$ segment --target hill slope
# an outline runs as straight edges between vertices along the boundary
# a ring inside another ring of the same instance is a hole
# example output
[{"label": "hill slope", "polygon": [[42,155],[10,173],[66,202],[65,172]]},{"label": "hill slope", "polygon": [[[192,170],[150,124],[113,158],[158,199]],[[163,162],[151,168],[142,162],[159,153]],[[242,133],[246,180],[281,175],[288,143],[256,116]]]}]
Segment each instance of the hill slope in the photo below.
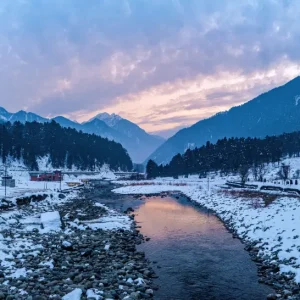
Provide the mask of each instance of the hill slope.
[{"label": "hill slope", "polygon": [[268,135],[277,135],[286,132],[290,132],[300,130],[300,77],[298,77],[282,86],[265,93],[250,101],[240,106],[231,108],[228,112],[219,113],[208,119],[202,120],[190,127],[181,130],[157,149],[149,158],[160,164],[168,163],[175,154],[182,153],[188,148],[193,147],[198,147],[204,144],[208,141],[215,142],[219,139],[226,137],[264,137]]},{"label": "hill slope", "polygon": [[9,122],[13,123],[17,121],[22,123],[35,121],[41,123],[50,122],[52,119],[62,126],[67,128],[69,127],[85,133],[94,134],[104,137],[122,144],[122,145],[128,152],[134,162],[139,163],[143,162],[148,156],[164,142],[164,139],[151,135],[146,132],[137,125],[115,114],[102,113],[96,116],[87,122],[81,124],[70,120],[64,117],[60,116],[50,119],[45,118],[30,112],[20,111],[16,113],[10,113],[0,106],[0,122]]},{"label": "hill slope", "polygon": [[5,123],[1,126],[0,135],[0,162],[4,163],[8,160],[24,161],[25,166],[32,170],[38,169],[38,159],[42,157],[49,157],[49,162],[54,168],[90,170],[99,169],[103,164],[107,164],[113,169],[132,170],[132,162],[127,152],[120,144],[98,136],[79,132],[74,129],[62,127],[54,121],[41,123],[35,122],[28,122],[24,124],[18,122],[12,123]]}]

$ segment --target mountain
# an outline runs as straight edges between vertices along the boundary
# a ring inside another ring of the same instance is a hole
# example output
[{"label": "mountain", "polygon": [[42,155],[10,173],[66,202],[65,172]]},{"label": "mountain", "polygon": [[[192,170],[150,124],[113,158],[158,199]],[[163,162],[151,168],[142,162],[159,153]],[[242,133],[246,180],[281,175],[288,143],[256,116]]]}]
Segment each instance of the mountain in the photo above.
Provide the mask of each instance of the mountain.
[{"label": "mountain", "polygon": [[45,118],[30,112],[21,111],[14,113],[7,112],[4,108],[0,107],[0,122],[6,122],[10,121],[12,123],[19,121],[22,123],[35,121],[40,123],[44,123],[53,120],[62,126],[67,128],[69,127],[85,133],[94,134],[120,143],[128,152],[134,162],[139,163],[143,162],[151,153],[165,141],[163,138],[157,137],[149,134],[142,129],[137,125],[115,114],[102,113],[97,115],[87,122],[79,123],[70,120],[62,116],[58,116],[52,119]]},{"label": "mountain", "polygon": [[67,127],[73,128],[79,131],[80,130],[82,130],[82,126],[81,124],[70,120],[62,116],[58,116],[52,119],[53,120],[59,124],[63,127],[69,128]]},{"label": "mountain", "polygon": [[[91,133],[91,130],[93,130],[101,125],[101,129],[97,129],[98,134],[106,137],[113,140],[117,141],[123,145],[128,151],[133,160],[138,163],[142,162],[158,147],[164,142],[164,138],[157,137],[149,134],[144,130],[137,125],[115,114],[101,113],[96,116],[89,121],[83,124],[85,132]],[[87,126],[89,127],[89,131],[85,131]],[[108,127],[104,127],[103,123]]]},{"label": "mountain", "polygon": [[0,122],[7,122],[8,120],[11,115],[11,113],[7,112],[4,108],[0,107]]},{"label": "mountain", "polygon": [[105,122],[108,126],[112,127],[119,122],[119,121],[123,119],[119,116],[113,113],[111,115],[105,112],[97,115],[90,120],[91,121],[95,119],[97,119]]},{"label": "mountain", "polygon": [[91,171],[99,169],[105,164],[109,164],[112,169],[117,170],[132,170],[132,162],[127,152],[121,144],[95,135],[91,135],[68,128],[64,128],[55,122],[44,122],[36,123],[27,122],[23,124],[12,123],[9,127],[6,123],[0,131],[0,144],[1,154],[0,161],[4,163],[10,160],[15,161],[21,161],[31,170],[38,170],[38,162],[39,158],[47,159],[47,163],[52,165],[53,168],[58,169],[65,168],[70,169],[91,170]]},{"label": "mountain", "polygon": [[201,146],[208,141],[214,142],[225,137],[258,137],[262,138],[268,135],[275,135],[300,130],[300,77],[297,77],[283,86],[273,89],[242,105],[234,107],[227,111],[219,113],[207,119],[202,120],[190,127],[181,130],[170,138],[155,151],[147,160],[151,159],[160,164],[168,163],[176,153],[182,153],[187,149]]},{"label": "mountain", "polygon": [[9,122],[13,123],[17,121],[19,121],[23,123],[28,122],[32,122],[36,121],[42,123],[47,121],[48,119],[42,117],[30,112],[26,112],[22,110],[16,113],[11,113],[7,112],[4,108],[0,107],[0,120],[3,122]]},{"label": "mountain", "polygon": [[81,130],[86,133],[95,134],[109,139],[110,140],[114,140],[119,142],[122,144],[124,138],[123,135],[116,131],[112,128],[108,126],[105,122],[96,118],[81,125]]}]

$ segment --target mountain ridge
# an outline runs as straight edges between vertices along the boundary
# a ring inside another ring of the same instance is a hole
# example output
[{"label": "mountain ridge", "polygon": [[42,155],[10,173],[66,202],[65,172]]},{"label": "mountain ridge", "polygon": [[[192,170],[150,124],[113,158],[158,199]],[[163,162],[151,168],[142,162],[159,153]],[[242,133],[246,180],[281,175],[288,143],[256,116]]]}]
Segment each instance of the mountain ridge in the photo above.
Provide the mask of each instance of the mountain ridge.
[{"label": "mountain ridge", "polygon": [[[201,120],[189,127],[180,130],[170,138],[151,154],[145,162],[152,158],[158,164],[166,164],[178,153],[182,153],[188,148],[200,147],[208,141],[215,142],[219,139],[226,137],[264,137],[268,135],[273,135],[300,130],[300,75],[285,84],[268,91],[241,105],[233,107],[227,111],[220,112],[208,118]],[[299,106],[299,110],[294,108]]]},{"label": "mountain ridge", "polygon": [[141,163],[159,146],[165,141],[148,133],[144,130],[134,123],[115,114],[102,113],[97,115],[86,122],[78,123],[62,116],[58,116],[49,119],[40,116],[34,113],[21,110],[15,113],[10,113],[4,108],[0,106],[0,122],[9,122],[13,123],[19,121],[22,123],[36,121],[40,123],[49,122],[53,120],[64,127],[69,127],[85,133],[94,134],[120,143],[128,152],[134,162]]}]

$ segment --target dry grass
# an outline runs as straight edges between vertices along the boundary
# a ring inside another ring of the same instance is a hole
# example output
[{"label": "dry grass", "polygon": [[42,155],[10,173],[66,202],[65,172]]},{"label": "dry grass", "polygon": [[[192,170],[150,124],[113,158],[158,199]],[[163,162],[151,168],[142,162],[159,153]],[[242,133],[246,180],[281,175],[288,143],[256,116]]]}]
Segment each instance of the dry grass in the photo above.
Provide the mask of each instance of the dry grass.
[{"label": "dry grass", "polygon": [[[235,199],[239,198],[242,200],[248,201],[252,201],[251,203],[254,208],[258,208],[260,206],[259,203],[261,203],[257,200],[262,199],[265,206],[265,207],[269,205],[277,199],[281,197],[283,197],[283,195],[274,193],[269,193],[257,191],[241,190],[223,190],[219,192],[223,194],[224,194],[228,197],[231,197]],[[284,197],[294,198],[298,198],[299,200],[299,196],[293,195],[284,195]]]}]

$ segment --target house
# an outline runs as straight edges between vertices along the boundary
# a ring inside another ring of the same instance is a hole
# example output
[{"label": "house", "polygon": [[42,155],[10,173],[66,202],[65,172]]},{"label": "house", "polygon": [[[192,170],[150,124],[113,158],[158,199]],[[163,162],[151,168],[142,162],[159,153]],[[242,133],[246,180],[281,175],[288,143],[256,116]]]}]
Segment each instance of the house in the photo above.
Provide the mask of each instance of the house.
[{"label": "house", "polygon": [[29,173],[31,182],[32,181],[59,181],[63,180],[63,176],[61,171],[55,170],[57,171],[49,172],[31,172]]}]

